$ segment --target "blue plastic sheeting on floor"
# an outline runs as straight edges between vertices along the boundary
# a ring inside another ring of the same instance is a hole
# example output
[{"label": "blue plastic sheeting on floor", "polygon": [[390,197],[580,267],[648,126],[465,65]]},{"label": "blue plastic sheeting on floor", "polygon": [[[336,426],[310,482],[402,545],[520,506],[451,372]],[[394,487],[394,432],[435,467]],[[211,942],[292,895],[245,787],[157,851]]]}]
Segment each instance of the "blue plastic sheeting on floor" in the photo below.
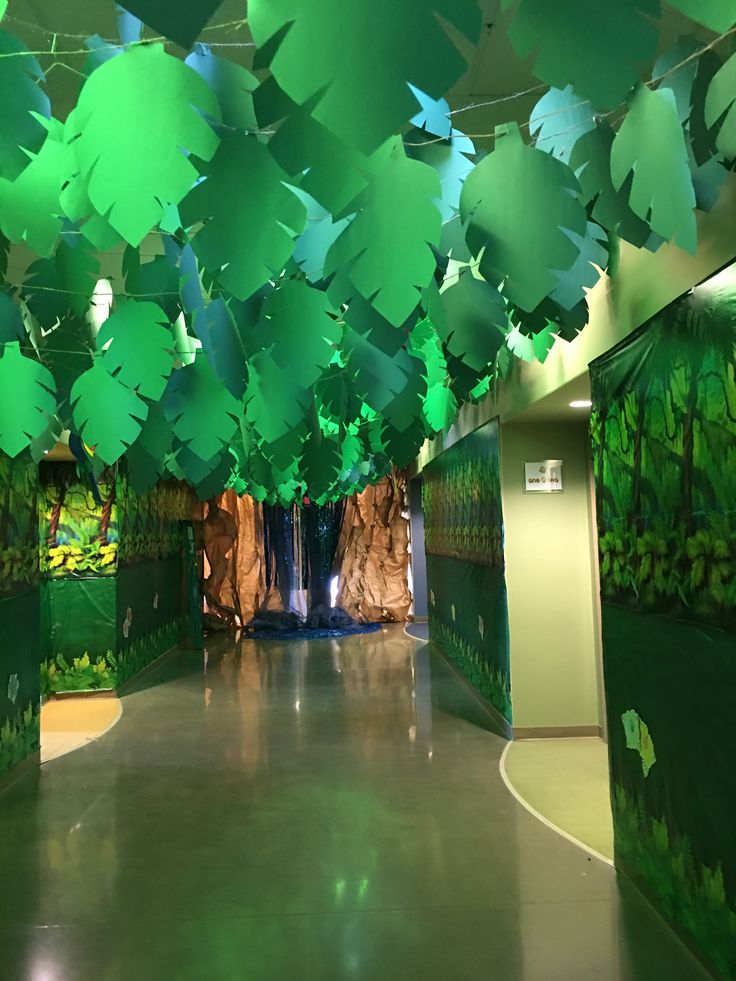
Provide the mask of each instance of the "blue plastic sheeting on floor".
[{"label": "blue plastic sheeting on floor", "polygon": [[352,635],[376,632],[382,630],[382,624],[377,623],[357,625],[340,629],[320,628],[305,628],[290,630],[263,630],[255,631],[244,634],[245,639],[262,640],[272,639],[285,640],[308,640],[313,639],[336,638]]}]

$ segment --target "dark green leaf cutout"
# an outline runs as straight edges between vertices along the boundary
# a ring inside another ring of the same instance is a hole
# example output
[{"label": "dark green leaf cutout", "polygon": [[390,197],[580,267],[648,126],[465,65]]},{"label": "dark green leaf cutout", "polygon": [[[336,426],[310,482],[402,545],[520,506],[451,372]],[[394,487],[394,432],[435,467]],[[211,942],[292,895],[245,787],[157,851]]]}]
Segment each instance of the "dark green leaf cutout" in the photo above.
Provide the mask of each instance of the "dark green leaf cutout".
[{"label": "dark green leaf cutout", "polygon": [[697,228],[695,218],[695,196],[690,175],[688,152],[673,93],[667,87],[652,91],[642,84],[636,93],[611,149],[611,174],[614,187],[617,191],[632,174],[629,203],[635,214],[647,221],[653,231],[667,240],[673,240],[682,248],[694,254],[697,246]]},{"label": "dark green leaf cutout", "polygon": [[284,182],[286,175],[274,161],[267,148],[255,136],[232,133],[225,138],[210,164],[203,167],[206,178],[190,192],[180,208],[183,223],[189,228],[201,220],[206,223],[194,236],[192,244],[200,262],[210,275],[237,298],[243,300],[255,293],[267,280],[278,275],[294,251],[294,240],[305,224],[306,208]]},{"label": "dark green leaf cutout", "polygon": [[72,428],[72,422],[70,396],[74,383],[93,364],[94,340],[90,325],[83,317],[67,316],[49,333],[44,336],[40,346],[40,357],[55,379],[58,405],[57,412],[64,428]]},{"label": "dark green leaf cutout", "polygon": [[289,374],[277,364],[270,352],[262,350],[249,361],[249,381],[245,397],[246,417],[260,438],[270,444],[304,422],[311,400],[311,394],[305,389],[289,384]]},{"label": "dark green leaf cutout", "polygon": [[28,309],[42,327],[47,330],[69,316],[82,317],[89,311],[99,273],[99,262],[90,252],[83,240],[78,235],[72,242],[60,241],[52,258],[38,259],[28,267],[23,293]]},{"label": "dark green leaf cutout", "polygon": [[149,301],[129,300],[120,304],[115,311],[102,325],[97,335],[96,342],[105,369],[119,381],[145,398],[157,402],[162,396],[173,368],[173,340],[166,314],[158,305]]},{"label": "dark green leaf cutout", "polygon": [[210,460],[226,446],[236,431],[243,407],[223,385],[218,384],[207,359],[198,355],[192,363],[173,372],[162,403],[166,417],[170,423],[175,437],[202,461]]},{"label": "dark green leaf cutout", "polygon": [[[343,340],[343,351],[356,393],[376,412],[382,412],[391,401],[402,392],[412,371],[412,360],[404,347],[400,344],[389,353],[385,346],[374,343],[381,329],[369,330],[365,329],[362,324],[358,327],[347,324]],[[399,332],[389,326],[389,330],[401,337]]]},{"label": "dark green leaf cutout", "polygon": [[600,277],[600,270],[606,271],[608,263],[608,236],[605,230],[595,223],[588,222],[583,237],[571,232],[570,234],[578,251],[578,258],[568,270],[556,273],[558,283],[548,296],[554,303],[566,310],[571,310],[585,298],[586,290],[592,288]]},{"label": "dark green leaf cutout", "polygon": [[613,109],[619,105],[638,81],[642,70],[655,56],[658,37],[659,0],[567,0],[565,4],[541,0],[503,0],[503,7],[515,6],[515,14],[509,32],[512,45],[521,59],[534,53],[534,73],[541,80],[559,89],[572,85],[577,93],[601,109]]},{"label": "dark green leaf cutout", "polygon": [[222,122],[225,126],[245,131],[254,131],[258,128],[253,99],[253,93],[259,84],[254,75],[244,67],[233,61],[214,55],[207,44],[197,44],[186,60],[186,64],[197,72],[208,84],[217,97],[220,108]]},{"label": "dark green leaf cutout", "polygon": [[355,0],[347,5],[343,0],[249,0],[248,21],[255,42],[262,50],[262,62],[267,61],[276,80],[296,103],[310,106],[313,117],[348,143],[369,154],[416,113],[419,105],[408,83],[435,98],[441,98],[464,73],[467,64],[447,34],[441,19],[473,43],[478,39],[481,25],[480,10],[475,0]]},{"label": "dark green leaf cutout", "polygon": [[0,426],[0,451],[12,458],[17,456],[37,439],[51,426],[56,407],[53,377],[43,365],[24,356],[17,341],[11,341],[0,345]]},{"label": "dark green leaf cutout", "polygon": [[167,255],[156,255],[149,261],[142,263],[140,254],[137,248],[128,245],[123,256],[123,271],[126,293],[134,299],[145,299],[157,304],[165,311],[168,321],[173,324],[180,312],[179,283],[179,271]]},{"label": "dark green leaf cutout", "polygon": [[736,24],[736,8],[732,0],[667,0],[668,4],[683,13],[691,19],[720,34],[725,33]]},{"label": "dark green leaf cutout", "polygon": [[39,83],[44,80],[44,74],[37,60],[19,40],[0,29],[0,104],[2,108],[2,125],[0,129],[0,175],[9,180],[15,179],[28,165],[32,155],[37,154],[46,138],[47,129],[40,117],[50,117],[50,103]]},{"label": "dark green leaf cutout", "polygon": [[248,375],[245,350],[233,316],[224,299],[218,298],[204,307],[194,318],[195,331],[203,341],[203,348],[215,376],[236,399],[241,400],[246,390]]},{"label": "dark green leaf cutout", "polygon": [[328,292],[336,304],[346,302],[357,294],[370,302],[381,315],[397,326],[404,322],[419,302],[421,292],[432,279],[436,265],[432,247],[440,243],[441,217],[435,202],[440,192],[438,176],[426,165],[407,158],[400,140],[396,138],[380,149],[372,160],[375,171],[370,184],[360,199],[360,211],[330,249],[325,266],[325,274],[335,276]]},{"label": "dark green leaf cutout", "polygon": [[733,54],[713,77],[708,88],[705,103],[705,121],[707,126],[712,127],[718,125],[716,144],[718,150],[729,160],[736,158],[736,54]]},{"label": "dark green leaf cutout", "polygon": [[439,330],[439,335],[449,354],[469,367],[478,378],[488,370],[503,342],[508,325],[508,318],[504,301],[498,291],[488,283],[473,276],[469,269],[459,275],[458,280],[442,293],[442,300],[445,312],[445,322]]},{"label": "dark green leaf cutout", "polygon": [[163,45],[135,46],[101,66],[86,81],[65,126],[65,138],[73,153],[75,164],[70,186],[62,196],[62,202],[76,205],[74,212],[82,207],[77,198],[88,198],[90,206],[131,245],[137,245],[159,223],[168,205],[180,203],[198,175],[188,154],[209,161],[218,146],[218,137],[203,117],[221,118],[216,97],[205,81],[192,69],[164,51]]},{"label": "dark green leaf cutout", "polygon": [[551,88],[537,103],[531,113],[529,122],[530,132],[535,138],[535,147],[550,154],[566,163],[570,163],[570,155],[577,141],[595,127],[594,110],[590,102],[580,97],[574,90],[571,84],[563,89]]},{"label": "dark green leaf cutout", "polygon": [[118,0],[119,4],[146,24],[185,48],[190,48],[210,19],[221,5],[224,0],[199,0],[195,3],[178,0]]},{"label": "dark green leaf cutout", "polygon": [[133,489],[140,494],[155,484],[164,471],[166,455],[171,451],[172,437],[171,426],[166,418],[161,403],[150,405],[148,416],[142,427],[140,435],[128,449],[125,454],[129,477]]},{"label": "dark green leaf cutout", "polygon": [[142,423],[148,415],[148,406],[137,394],[108,373],[98,357],[92,366],[78,377],[71,390],[72,419],[76,433],[89,447],[93,448],[96,456],[102,463],[109,465],[116,463],[130,445],[138,438]]},{"label": "dark green leaf cutout", "polygon": [[10,342],[20,341],[24,340],[25,332],[23,318],[19,307],[7,293],[0,291],[0,345]]},{"label": "dark green leaf cutout", "polygon": [[460,197],[463,184],[474,165],[475,148],[471,139],[454,128],[448,140],[434,141],[423,138],[420,130],[410,130],[405,139],[405,149],[408,156],[426,164],[435,170],[440,180],[440,197],[438,203],[443,222],[448,222],[456,216],[460,206]]},{"label": "dark green leaf cutout", "polygon": [[503,291],[510,301],[526,310],[533,310],[556,285],[556,272],[568,270],[578,257],[578,250],[569,234],[585,235],[586,213],[577,195],[580,189],[574,174],[565,164],[550,155],[524,144],[516,126],[503,135],[497,135],[495,150],[482,160],[466,180],[461,197],[461,216],[467,224],[466,238],[473,255],[481,255],[479,267],[485,279],[493,285],[503,285]]},{"label": "dark green leaf cutout", "polygon": [[312,500],[317,500],[327,493],[337,480],[342,464],[342,448],[339,440],[317,433],[312,433],[304,446],[304,454],[301,467],[308,494]]},{"label": "dark green leaf cutout", "polygon": [[319,283],[325,278],[325,261],[330,248],[350,222],[352,216],[335,221],[330,213],[326,210],[313,198],[299,189],[294,190],[307,207],[307,217],[305,230],[296,241],[293,258],[310,282]]}]

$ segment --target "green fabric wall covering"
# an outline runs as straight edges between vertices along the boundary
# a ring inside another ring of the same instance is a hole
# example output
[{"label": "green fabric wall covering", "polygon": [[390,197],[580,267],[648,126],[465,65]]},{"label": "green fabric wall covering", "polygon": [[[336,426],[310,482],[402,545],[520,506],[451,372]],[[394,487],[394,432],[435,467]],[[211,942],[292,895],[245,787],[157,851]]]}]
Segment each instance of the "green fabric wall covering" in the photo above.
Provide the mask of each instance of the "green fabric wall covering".
[{"label": "green fabric wall covering", "polygon": [[88,652],[92,658],[116,650],[116,581],[114,577],[101,577],[84,579],[70,578],[44,581],[41,588],[42,601],[41,644],[44,658],[54,657],[60,654],[66,659],[78,657]]},{"label": "green fabric wall covering", "polygon": [[603,650],[611,764],[616,860],[726,978],[736,978],[736,837],[732,828],[736,801],[736,769],[733,764],[733,707],[736,702],[736,434],[736,287],[709,283],[667,308],[624,346],[590,367],[595,407],[592,423],[595,456],[603,612]]},{"label": "green fabric wall covering", "polygon": [[477,689],[510,723],[512,719],[507,608],[504,570],[498,421],[494,420],[475,431],[435,459],[423,472],[423,501],[429,596],[430,639],[465,675]]}]

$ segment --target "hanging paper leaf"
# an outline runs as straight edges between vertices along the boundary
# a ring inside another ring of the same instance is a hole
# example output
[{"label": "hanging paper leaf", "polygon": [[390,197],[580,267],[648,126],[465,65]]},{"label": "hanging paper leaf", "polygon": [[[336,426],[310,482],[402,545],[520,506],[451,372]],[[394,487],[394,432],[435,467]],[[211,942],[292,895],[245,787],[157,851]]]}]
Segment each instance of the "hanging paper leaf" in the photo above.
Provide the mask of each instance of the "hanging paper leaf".
[{"label": "hanging paper leaf", "polygon": [[691,19],[720,34],[727,33],[736,23],[736,11],[732,0],[667,0],[668,4],[683,13]]},{"label": "hanging paper leaf", "polygon": [[231,439],[237,428],[242,406],[215,378],[206,358],[199,356],[190,364],[172,373],[163,401],[164,411],[176,438],[202,460],[212,459]]},{"label": "hanging paper leaf", "polygon": [[23,288],[24,299],[29,310],[41,326],[47,330],[68,316],[82,317],[89,311],[99,273],[99,262],[90,252],[82,239],[78,235],[72,244],[63,240],[59,242],[53,257],[37,260],[29,266]]},{"label": "hanging paper leaf", "polygon": [[259,436],[268,443],[272,443],[303,422],[311,400],[310,393],[291,382],[288,372],[279,367],[269,351],[261,351],[249,361],[249,381],[245,397],[246,417],[253,426]]},{"label": "hanging paper leaf", "polygon": [[708,88],[705,104],[705,121],[708,127],[719,126],[716,142],[717,149],[729,160],[736,158],[736,54],[733,54],[714,76]]},{"label": "hanging paper leaf", "polygon": [[183,3],[179,0],[121,0],[120,5],[140,19],[144,23],[158,31],[184,48],[190,48],[217,9],[221,6],[223,0],[199,0],[195,3]]},{"label": "hanging paper leaf", "polygon": [[428,134],[449,140],[452,132],[451,113],[449,105],[445,98],[434,99],[415,87],[410,85],[411,90],[417,99],[421,107],[420,111],[410,119],[411,125]]},{"label": "hanging paper leaf", "polygon": [[584,236],[586,224],[585,211],[577,196],[579,187],[574,175],[566,165],[552,156],[524,144],[516,125],[497,132],[496,149],[480,162],[465,182],[461,198],[461,216],[467,224],[466,238],[473,255],[479,257],[479,268],[484,278],[493,285],[503,284],[503,291],[510,301],[524,309],[533,310],[556,284],[556,271],[570,269],[579,253],[568,232]]},{"label": "hanging paper leaf", "polygon": [[0,393],[0,451],[13,459],[50,427],[56,406],[53,377],[44,366],[22,355],[18,341],[11,341],[0,345]]},{"label": "hanging paper leaf", "polygon": [[659,88],[668,88],[672,91],[681,125],[686,125],[690,117],[692,88],[697,71],[698,59],[694,57],[700,46],[692,36],[681,36],[675,44],[658,58],[652,70],[651,77]]},{"label": "hanging paper leaf", "polygon": [[334,421],[348,424],[357,419],[361,411],[362,401],[356,394],[349,374],[345,367],[335,363],[328,368],[315,386],[315,395],[321,415]]},{"label": "hanging paper leaf", "polygon": [[406,157],[400,139],[396,138],[377,151],[372,160],[375,170],[371,183],[361,197],[359,212],[330,249],[325,266],[326,275],[336,275],[328,291],[335,304],[345,303],[357,294],[368,300],[382,316],[397,326],[403,323],[417,305],[423,288],[432,280],[436,264],[432,248],[440,243],[441,217],[434,200],[440,195],[439,179],[429,167]]},{"label": "hanging paper leaf", "polygon": [[471,139],[458,130],[453,129],[449,140],[433,141],[423,138],[420,130],[410,130],[405,139],[405,149],[408,156],[433,168],[439,177],[441,190],[438,204],[443,222],[447,222],[454,218],[460,208],[460,197],[463,184],[474,165],[472,159],[475,154],[475,147]]},{"label": "hanging paper leaf", "polygon": [[138,245],[161,219],[167,206],[181,202],[197,176],[189,154],[208,161],[217,149],[218,137],[203,116],[219,120],[220,110],[215,95],[199,75],[176,58],[167,54],[161,44],[132,47],[99,68],[85,81],[76,106],[65,124],[65,141],[72,148],[77,167],[61,200],[64,204],[80,193],[86,194],[92,207],[131,245]]},{"label": "hanging paper leaf", "polygon": [[131,485],[137,494],[141,494],[154,485],[160,476],[164,473],[166,456],[171,451],[172,437],[172,429],[159,402],[150,406],[148,416],[143,424],[140,435],[125,453],[125,458]]},{"label": "hanging paper leaf", "polygon": [[347,5],[343,0],[249,0],[248,21],[255,42],[262,51],[257,67],[268,65],[279,84],[298,105],[309,106],[314,117],[348,143],[369,154],[416,113],[419,105],[407,82],[432,97],[441,98],[465,72],[466,63],[446,33],[440,18],[471,42],[477,42],[481,25],[480,10],[475,0],[357,0]]},{"label": "hanging paper leaf", "polygon": [[39,353],[43,362],[55,378],[58,405],[57,412],[64,428],[72,428],[70,394],[75,381],[93,364],[94,341],[90,324],[82,318],[70,316],[63,320],[49,333],[44,336]]},{"label": "hanging paper leaf", "polygon": [[179,272],[168,256],[158,255],[149,261],[141,264],[139,250],[129,245],[123,256],[123,273],[126,292],[133,299],[140,298],[155,303],[164,310],[169,323],[173,323],[180,314],[179,285]]},{"label": "hanging paper leaf", "polygon": [[233,61],[215,56],[207,44],[196,44],[194,50],[186,59],[186,64],[197,72],[208,84],[217,97],[220,108],[222,122],[225,126],[245,131],[256,131],[258,127],[253,101],[253,93],[259,84],[254,75],[245,68]]},{"label": "hanging paper leaf", "polygon": [[0,21],[4,17],[7,10],[7,6],[8,0],[0,0]]},{"label": "hanging paper leaf", "polygon": [[342,463],[342,448],[338,440],[313,432],[304,447],[304,454],[301,467],[301,472],[307,488],[307,493],[311,499],[317,500],[327,493],[338,478]]},{"label": "hanging paper leaf", "polygon": [[12,181],[4,177],[0,178],[0,227],[7,238],[13,243],[24,243],[34,252],[43,256],[51,255],[62,227],[60,196],[66,152],[61,142],[62,126],[55,119],[42,121],[49,134],[37,153],[28,155],[26,168]]},{"label": "hanging paper leaf", "polygon": [[427,391],[423,407],[424,418],[433,432],[442,432],[456,420],[458,409],[457,399],[448,384],[447,363],[443,353],[441,340],[437,331],[429,319],[423,319],[412,329],[410,338],[411,352],[423,360],[427,381]]},{"label": "hanging paper leaf", "polygon": [[22,341],[25,335],[23,319],[19,307],[7,293],[0,291],[0,345],[10,342]]},{"label": "hanging paper leaf", "polygon": [[137,438],[148,413],[148,406],[138,395],[108,373],[98,357],[92,366],[77,379],[72,388],[70,397],[74,427],[77,434],[87,446],[94,448],[96,458],[108,466],[114,464]]},{"label": "hanging paper leaf", "polygon": [[285,372],[284,381],[301,388],[311,388],[331,361],[342,335],[342,329],[335,319],[337,315],[325,294],[298,280],[287,280],[266,299],[254,340],[259,347],[269,351],[276,365]]},{"label": "hanging paper leaf", "polygon": [[145,398],[156,401],[161,398],[173,368],[173,341],[167,316],[161,308],[152,302],[128,300],[119,305],[114,313],[102,324],[96,339],[97,349],[102,352],[101,359],[105,369],[119,381]]},{"label": "hanging paper leaf", "polygon": [[641,71],[655,56],[658,37],[659,0],[569,0],[564,4],[541,0],[502,0],[504,9],[515,5],[515,13],[508,35],[519,58],[535,54],[534,73],[541,80],[560,89],[572,84],[578,94],[601,109],[613,109],[619,105],[639,79]]},{"label": "hanging paper leaf", "polygon": [[42,117],[50,117],[50,102],[38,83],[44,81],[44,74],[37,60],[19,40],[0,29],[0,101],[3,116],[0,131],[0,175],[11,182],[28,166],[29,162],[39,151],[46,138],[47,130]]},{"label": "hanging paper leaf", "polygon": [[578,258],[568,270],[556,273],[557,284],[548,297],[556,304],[566,310],[571,310],[585,298],[587,289],[592,288],[600,277],[600,270],[606,270],[608,263],[608,235],[601,227],[592,222],[588,222],[583,237],[572,232],[569,233],[578,252]]},{"label": "hanging paper leaf", "polygon": [[575,92],[571,84],[563,89],[551,88],[537,103],[531,113],[529,122],[530,132],[535,138],[535,147],[569,164],[571,151],[580,137],[595,128],[594,110],[590,103]]},{"label": "hanging paper leaf", "polygon": [[406,361],[406,379],[401,389],[384,407],[382,411],[383,419],[398,432],[404,432],[421,420],[423,403],[427,393],[427,382],[425,365],[420,358],[409,354]]},{"label": "hanging paper leaf", "polygon": [[697,229],[694,210],[695,198],[689,169],[687,147],[678,116],[673,92],[665,88],[654,91],[642,85],[637,91],[611,148],[611,174],[614,188],[618,190],[632,173],[629,203],[634,213],[648,222],[652,230],[667,240],[673,240],[682,248],[694,254],[697,246]]},{"label": "hanging paper leaf", "polygon": [[411,359],[404,347],[400,346],[390,354],[372,342],[373,332],[361,331],[348,324],[345,330],[342,347],[356,392],[375,412],[381,412],[405,387],[412,368]]},{"label": "hanging paper leaf", "polygon": [[250,135],[231,133],[225,138],[210,165],[203,167],[207,178],[192,190],[180,207],[182,220],[188,228],[200,221],[206,222],[193,238],[192,245],[202,265],[224,287],[241,301],[250,296],[270,278],[278,275],[294,251],[294,238],[304,227],[306,216],[304,205],[283,182],[286,176],[273,160],[266,146]]},{"label": "hanging paper leaf", "polygon": [[498,291],[488,283],[473,276],[469,269],[460,273],[458,280],[441,294],[445,313],[445,323],[437,330],[448,352],[471,369],[477,378],[488,370],[504,340],[508,325],[508,318],[504,301]]},{"label": "hanging paper leaf", "polygon": [[296,241],[293,258],[311,283],[320,283],[324,278],[324,269],[326,257],[329,249],[349,223],[352,216],[335,221],[330,213],[325,209],[310,195],[299,189],[295,189],[295,193],[304,203],[307,210],[306,228]]}]

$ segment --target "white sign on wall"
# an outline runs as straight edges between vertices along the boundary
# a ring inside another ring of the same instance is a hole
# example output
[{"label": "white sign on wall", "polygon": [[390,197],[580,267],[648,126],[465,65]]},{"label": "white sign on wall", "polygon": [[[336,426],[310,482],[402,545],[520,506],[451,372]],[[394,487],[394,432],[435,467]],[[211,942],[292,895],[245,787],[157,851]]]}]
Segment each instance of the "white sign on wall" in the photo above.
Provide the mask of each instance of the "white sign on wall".
[{"label": "white sign on wall", "polygon": [[561,492],[563,488],[562,471],[563,461],[559,460],[524,462],[524,491],[532,493],[550,493]]}]

